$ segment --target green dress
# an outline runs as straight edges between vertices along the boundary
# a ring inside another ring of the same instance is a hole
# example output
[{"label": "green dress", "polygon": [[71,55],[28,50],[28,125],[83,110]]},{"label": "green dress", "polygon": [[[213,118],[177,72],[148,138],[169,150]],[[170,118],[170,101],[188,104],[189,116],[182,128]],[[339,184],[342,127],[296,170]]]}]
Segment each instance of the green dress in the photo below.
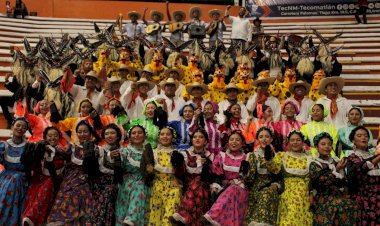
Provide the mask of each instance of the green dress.
[{"label": "green dress", "polygon": [[[264,158],[264,150],[260,148],[255,150],[254,154],[251,154],[248,161],[250,166],[250,169],[247,176],[247,180],[248,184],[252,184],[249,190],[248,205],[248,209],[247,214],[245,220],[245,225],[256,224],[275,225],[277,217],[279,198],[279,193],[283,190],[284,186],[283,181],[279,175],[275,175],[269,172],[266,167],[267,163]],[[279,188],[275,191],[270,185],[274,184]]]},{"label": "green dress", "polygon": [[120,150],[121,159],[121,163],[123,171],[123,183],[119,186],[117,202],[116,203],[116,225],[123,225],[123,223],[127,223],[135,225],[146,225],[148,221],[147,217],[149,208],[148,203],[150,195],[150,191],[149,187],[145,185],[140,167],[140,163],[142,158],[143,150],[139,150],[132,145],[128,145],[127,147]]},{"label": "green dress", "polygon": [[155,125],[153,124],[153,120],[150,118],[143,119],[139,118],[136,119],[132,120],[129,125],[129,129],[130,128],[135,125],[140,125],[144,127],[146,129],[147,133],[147,140],[151,145],[154,150],[157,147],[158,143],[159,128]]},{"label": "green dress", "polygon": [[310,168],[311,188],[314,192],[314,203],[313,226],[332,225],[350,226],[355,225],[360,216],[359,205],[342,192],[343,186],[345,185],[344,170],[338,172],[335,167],[340,158],[335,157],[328,160],[323,160],[318,158],[310,164]]}]

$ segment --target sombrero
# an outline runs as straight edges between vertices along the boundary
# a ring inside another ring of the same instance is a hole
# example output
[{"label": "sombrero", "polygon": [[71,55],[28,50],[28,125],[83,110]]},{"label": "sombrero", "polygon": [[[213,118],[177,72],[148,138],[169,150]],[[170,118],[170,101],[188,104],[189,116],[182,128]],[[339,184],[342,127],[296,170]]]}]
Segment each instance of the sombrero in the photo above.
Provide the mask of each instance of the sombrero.
[{"label": "sombrero", "polygon": [[338,94],[343,89],[345,82],[343,78],[339,77],[326,77],[328,78],[324,78],[320,81],[319,88],[319,92],[326,95],[326,91],[325,89],[328,84],[332,83],[336,83],[338,87]]},{"label": "sombrero", "polygon": [[132,12],[128,12],[127,16],[129,16],[127,17],[131,19],[132,16],[136,16],[138,20],[139,19],[141,18],[141,14],[139,12],[135,11],[130,11]]},{"label": "sombrero", "polygon": [[242,93],[244,91],[238,87],[237,87],[235,83],[229,83],[222,91],[222,92],[227,93],[228,90],[231,89],[236,89],[238,92],[238,94]]},{"label": "sombrero", "polygon": [[159,11],[155,10],[152,10],[150,13],[150,17],[152,21],[155,14],[156,15],[159,17],[159,21],[162,21],[164,17],[163,13]]},{"label": "sombrero", "polygon": [[172,78],[168,78],[168,79],[161,82],[160,81],[160,85],[159,83],[161,89],[163,90],[166,85],[170,84],[174,84],[176,87],[177,89],[179,85],[179,82],[176,80]]},{"label": "sombrero", "polygon": [[154,83],[153,83],[149,81],[144,77],[140,78],[136,83],[136,86],[139,86],[141,84],[148,84],[149,90],[149,91],[153,89],[154,87]]},{"label": "sombrero", "polygon": [[174,11],[173,14],[173,19],[178,15],[180,15],[182,19],[179,21],[178,22],[184,21],[186,18],[186,13],[183,11]]},{"label": "sombrero", "polygon": [[168,69],[165,71],[165,75],[168,79],[170,73],[173,72],[177,72],[178,74],[178,80],[181,81],[183,77],[184,73],[183,70],[182,70],[178,68],[175,67]]},{"label": "sombrero", "polygon": [[261,83],[269,83],[269,85],[273,84],[276,79],[277,78],[271,77],[270,76],[269,71],[263,71],[258,74],[258,78],[255,81],[254,80],[252,84],[255,86],[256,86]]},{"label": "sombrero", "polygon": [[193,17],[193,12],[198,11],[199,17],[201,17],[202,13],[202,9],[200,7],[194,6],[195,7],[191,7],[190,10],[189,14],[192,19]]},{"label": "sombrero", "polygon": [[294,94],[295,88],[298,86],[303,86],[306,90],[306,94],[308,94],[310,90],[311,86],[310,84],[302,80],[298,80],[297,82],[293,83],[289,86],[289,91],[293,94]]},{"label": "sombrero", "polygon": [[209,11],[208,14],[211,19],[213,16],[213,14],[216,14],[214,13],[219,14],[219,18],[223,13],[221,10],[217,9],[213,9]]},{"label": "sombrero", "polygon": [[192,92],[194,88],[201,88],[202,92],[202,94],[203,96],[206,92],[207,94],[208,88],[208,86],[204,84],[202,84],[198,82],[194,82],[191,84],[186,86],[186,90],[191,96],[192,94]]}]

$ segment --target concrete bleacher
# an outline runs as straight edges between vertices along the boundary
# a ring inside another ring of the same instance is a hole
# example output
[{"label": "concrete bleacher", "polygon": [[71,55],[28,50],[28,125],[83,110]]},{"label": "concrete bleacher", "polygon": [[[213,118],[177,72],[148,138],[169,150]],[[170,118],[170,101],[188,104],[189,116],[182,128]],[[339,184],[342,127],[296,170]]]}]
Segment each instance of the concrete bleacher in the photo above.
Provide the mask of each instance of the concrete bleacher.
[{"label": "concrete bleacher", "polygon": [[[331,44],[332,47],[337,47],[343,44],[344,48],[338,52],[338,59],[343,65],[342,77],[346,79],[346,85],[343,90],[344,96],[350,99],[351,103],[364,108],[366,125],[373,131],[374,137],[378,137],[378,127],[380,123],[380,18],[379,15],[370,15],[368,19],[369,24],[356,24],[355,19],[351,16],[338,16],[333,18],[319,17],[275,18],[264,18],[263,22],[265,33],[272,35],[284,35],[288,34],[307,35],[313,35],[313,40],[315,44],[321,43],[316,36],[312,34],[312,29],[316,29],[325,37],[332,37],[338,32],[345,32],[342,36]],[[96,22],[98,26],[102,29],[114,23],[114,20],[88,20],[90,19],[29,17],[24,20],[9,18],[0,15],[0,96],[7,96],[12,94],[4,88],[4,77],[6,73],[11,71],[11,65],[12,59],[9,55],[9,46],[16,46],[22,47],[22,40],[26,36],[33,47],[38,40],[40,36],[60,38],[63,33],[68,33],[72,36],[76,36],[79,33],[83,34],[91,40],[94,40],[94,33],[93,22]],[[6,123],[1,111],[0,114],[0,139],[9,137],[9,130],[6,130]],[[231,31],[231,27],[227,24],[227,30],[224,34],[224,38],[229,37]],[[286,50],[283,50],[283,57],[287,58]],[[229,41],[225,39],[225,45],[229,47]],[[166,32],[162,35],[168,37],[170,33]],[[188,38],[186,34],[184,38]]]}]

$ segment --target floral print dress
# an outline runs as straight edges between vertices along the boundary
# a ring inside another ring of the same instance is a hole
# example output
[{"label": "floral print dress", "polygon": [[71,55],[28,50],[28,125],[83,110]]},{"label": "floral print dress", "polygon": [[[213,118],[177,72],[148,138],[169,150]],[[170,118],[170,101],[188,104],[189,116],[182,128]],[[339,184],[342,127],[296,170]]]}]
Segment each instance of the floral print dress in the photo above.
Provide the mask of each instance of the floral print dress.
[{"label": "floral print dress", "polygon": [[[250,168],[246,179],[248,183],[252,183],[252,186],[249,191],[248,202],[248,208],[247,215],[245,219],[245,225],[257,224],[275,225],[277,218],[278,207],[279,199],[279,194],[283,189],[284,185],[282,180],[280,180],[280,176],[268,172],[267,168],[267,164],[264,158],[264,150],[260,147],[255,150],[255,152],[250,155],[248,162],[249,162]],[[270,186],[275,185],[277,186],[277,190],[275,190]]]},{"label": "floral print dress", "polygon": [[9,225],[14,226],[21,224],[21,216],[23,209],[26,190],[26,185],[25,168],[20,159],[25,149],[26,142],[24,141],[19,144],[15,144],[11,138],[5,142],[0,142],[0,164],[4,166],[5,169],[0,172],[0,198],[1,202],[0,207],[0,225]]},{"label": "floral print dress", "polygon": [[182,186],[181,182],[177,179],[174,173],[174,168],[171,163],[171,155],[174,150],[173,147],[166,147],[160,145],[153,151],[154,157],[154,177],[150,202],[149,207],[150,211],[149,218],[149,226],[164,226],[171,225],[169,222],[169,218],[173,215],[179,206],[181,199],[182,190]]},{"label": "floral print dress", "polygon": [[71,162],[67,166],[65,173],[54,203],[48,218],[47,223],[56,224],[83,225],[87,217],[90,215],[91,211],[90,206],[92,198],[90,186],[87,180],[87,176],[84,172],[82,167],[83,161],[83,147],[78,145],[74,145],[71,151]]},{"label": "floral print dress", "polygon": [[342,225],[350,226],[355,224],[359,216],[359,209],[357,204],[343,194],[344,188],[344,170],[337,171],[335,167],[339,160],[337,157],[332,158],[330,157],[327,161],[317,157],[310,165],[311,188],[315,194],[314,197],[314,204],[313,225],[317,226],[322,225]]},{"label": "floral print dress", "polygon": [[92,195],[94,198],[91,203],[91,207],[92,212],[90,213],[89,218],[87,222],[91,225],[95,225],[110,226],[114,225],[115,213],[115,206],[117,195],[117,188],[114,182],[114,162],[110,155],[111,148],[108,144],[101,147],[95,149],[95,155],[98,160],[100,174],[98,178],[93,181],[91,188]]},{"label": "floral print dress", "polygon": [[[202,179],[201,174],[204,166],[201,161],[202,155],[194,153],[194,148],[190,147],[184,154],[185,158],[185,162],[187,174],[186,175],[187,186],[185,186],[187,189],[184,195],[184,197],[179,207],[177,212],[173,214],[173,218],[178,221],[182,222],[184,224],[194,226],[202,226],[201,217],[209,210],[210,206],[210,186],[208,182]],[[214,159],[214,155],[207,151],[204,155],[211,163]]]},{"label": "floral print dress", "polygon": [[355,192],[352,192],[352,196],[354,200],[358,202],[361,207],[361,220],[357,225],[368,226],[380,225],[380,182],[380,164],[374,165],[369,159],[374,156],[367,151],[355,150],[348,158],[347,166],[349,171],[353,171],[352,181],[349,181],[349,183],[355,184],[357,188]]},{"label": "floral print dress", "polygon": [[287,152],[278,152],[272,160],[267,163],[267,168],[269,172],[276,174],[281,173],[284,178],[285,190],[280,196],[280,200],[278,210],[277,222],[276,225],[283,226],[305,226],[312,225],[312,214],[309,210],[310,206],[309,197],[309,166],[311,162],[311,155],[304,153],[298,153],[289,151]]},{"label": "floral print dress", "polygon": [[116,205],[116,225],[120,226],[124,224],[133,225],[147,225],[148,221],[147,214],[149,210],[148,204],[150,195],[150,188],[145,185],[140,167],[143,151],[130,144],[125,148],[120,149],[121,162],[122,166],[123,174],[123,182],[119,186],[118,195]]},{"label": "floral print dress", "polygon": [[223,175],[224,179],[221,185],[217,184],[211,185],[219,188],[221,192],[218,198],[214,203],[211,208],[204,216],[212,225],[233,226],[239,226],[243,224],[245,213],[247,208],[248,190],[242,178],[239,173],[242,160],[248,160],[249,155],[241,152],[233,153],[228,150],[225,152],[220,152],[215,158],[212,168],[213,174],[219,175]]}]

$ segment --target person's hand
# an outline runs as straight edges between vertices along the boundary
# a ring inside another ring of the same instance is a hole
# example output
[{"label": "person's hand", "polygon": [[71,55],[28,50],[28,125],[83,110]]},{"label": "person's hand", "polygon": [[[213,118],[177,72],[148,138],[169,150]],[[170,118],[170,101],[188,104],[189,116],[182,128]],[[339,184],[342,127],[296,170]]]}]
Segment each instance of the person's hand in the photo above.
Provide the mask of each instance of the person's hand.
[{"label": "person's hand", "polygon": [[7,73],[5,77],[5,81],[6,83],[9,82],[9,78],[13,76],[13,74],[9,72],[10,73]]},{"label": "person's hand", "polygon": [[342,160],[338,162],[336,166],[336,170],[338,171],[345,168],[345,167],[347,163],[347,159],[343,158]]},{"label": "person's hand", "polygon": [[194,113],[194,118],[197,119],[199,118],[202,112],[200,108],[199,108],[195,110]]},{"label": "person's hand", "polygon": [[144,13],[149,9],[146,7],[144,7]]},{"label": "person's hand", "polygon": [[156,102],[160,104],[164,104],[165,103],[165,99],[163,98],[160,98],[156,99]]},{"label": "person's hand", "polygon": [[169,1],[164,2],[167,4],[165,5],[169,5]]},{"label": "person's hand", "polygon": [[226,9],[228,10],[233,6],[230,5],[228,5]]},{"label": "person's hand", "polygon": [[37,75],[36,77],[36,81],[41,82],[43,81],[43,77],[41,75]]},{"label": "person's hand", "polygon": [[247,119],[247,125],[250,125],[253,121],[253,117],[251,116],[250,115]]},{"label": "person's hand", "polygon": [[218,190],[216,187],[212,187],[211,190],[211,194],[217,194]]},{"label": "person's hand", "polygon": [[271,186],[270,184],[270,189],[275,192],[277,193],[278,191],[278,186],[276,184],[272,184]]},{"label": "person's hand", "polygon": [[120,154],[118,150],[114,150],[110,152],[110,155],[111,159],[115,159],[116,157],[120,156]]},{"label": "person's hand", "polygon": [[97,111],[95,110],[93,110],[90,114],[90,118],[93,119],[98,115]]}]

